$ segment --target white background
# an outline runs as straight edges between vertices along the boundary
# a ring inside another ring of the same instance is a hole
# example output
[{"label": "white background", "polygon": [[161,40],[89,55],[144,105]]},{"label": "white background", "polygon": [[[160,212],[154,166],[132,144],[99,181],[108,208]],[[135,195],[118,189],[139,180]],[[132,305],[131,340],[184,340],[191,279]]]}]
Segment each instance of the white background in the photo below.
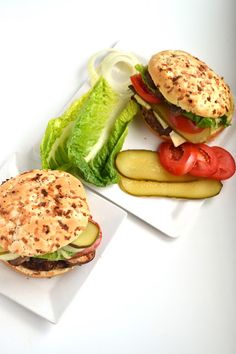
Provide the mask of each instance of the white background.
[{"label": "white background", "polygon": [[[194,228],[175,240],[166,237],[132,216],[128,216],[106,250],[88,279],[57,325],[51,325],[0,295],[0,353],[31,353],[136,354],[234,354],[236,350],[236,276],[235,201],[235,177],[224,185],[222,198],[215,198],[204,204]],[[121,38],[135,43],[141,54],[147,43],[155,48],[156,43],[165,49],[172,44],[172,49],[190,49],[202,58],[211,58],[211,66],[222,74],[235,90],[235,26],[234,17],[236,10],[234,1],[120,1],[22,1],[0,0],[0,163],[13,151],[28,150],[27,138],[34,135],[36,143],[42,135],[47,120],[56,115],[86,77],[86,61],[95,51],[105,48]],[[235,142],[229,142],[230,151],[235,151]]]}]

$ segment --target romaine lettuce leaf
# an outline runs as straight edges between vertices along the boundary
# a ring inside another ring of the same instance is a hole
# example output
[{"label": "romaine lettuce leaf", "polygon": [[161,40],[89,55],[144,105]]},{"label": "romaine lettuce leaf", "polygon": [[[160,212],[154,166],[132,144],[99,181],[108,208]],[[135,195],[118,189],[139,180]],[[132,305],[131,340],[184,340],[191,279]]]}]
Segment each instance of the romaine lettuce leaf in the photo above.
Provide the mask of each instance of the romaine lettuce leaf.
[{"label": "romaine lettuce leaf", "polygon": [[57,118],[51,119],[48,123],[44,136],[41,143],[40,150],[41,156],[42,168],[47,169],[47,168],[56,169],[58,166],[63,165],[69,162],[68,159],[66,142],[70,133],[74,123],[77,118],[77,115],[89,94],[88,92],[79,99],[72,103],[70,107],[63,113],[63,115]]},{"label": "romaine lettuce leaf", "polygon": [[90,183],[100,186],[105,186],[109,184],[116,183],[118,179],[118,175],[114,167],[114,162],[115,156],[120,150],[128,131],[128,125],[138,111],[138,107],[137,103],[131,100],[125,99],[112,90],[105,78],[101,78],[86,96],[73,104],[61,117],[51,120],[48,124],[41,146],[42,168],[60,169],[67,171],[81,178]]},{"label": "romaine lettuce leaf", "polygon": [[[70,161],[73,161],[77,169],[74,169],[73,173],[81,177],[88,182],[100,186],[104,186],[118,182],[118,174],[114,167],[114,160],[116,155],[121,149],[128,132],[128,125],[137,112],[137,105],[134,101],[130,101],[118,116],[114,115],[114,111],[111,111],[110,117],[106,117],[111,120],[112,125],[107,122],[106,126],[96,127],[96,120],[94,125],[88,123],[87,127],[91,135],[94,129],[100,130],[100,135],[95,143],[90,145],[90,141],[84,139],[83,130],[78,129],[77,131],[78,126],[74,127],[74,135],[72,135],[72,139],[68,141],[68,152]],[[76,142],[81,142],[81,144],[76,144]],[[86,150],[87,155],[83,154]],[[84,146],[80,146],[84,143]]]}]

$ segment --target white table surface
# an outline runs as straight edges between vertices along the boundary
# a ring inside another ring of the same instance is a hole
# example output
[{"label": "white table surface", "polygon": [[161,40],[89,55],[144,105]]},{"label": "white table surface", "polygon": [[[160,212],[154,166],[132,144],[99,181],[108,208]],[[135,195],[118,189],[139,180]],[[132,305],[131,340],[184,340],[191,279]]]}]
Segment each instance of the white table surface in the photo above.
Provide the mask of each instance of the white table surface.
[{"label": "white table surface", "polygon": [[[205,203],[193,228],[176,240],[168,238],[131,215],[124,222],[98,262],[95,268],[57,324],[52,325],[0,295],[0,353],[27,354],[31,353],[136,354],[234,354],[236,350],[236,270],[236,236],[234,199],[235,195],[235,178],[226,183],[223,190],[224,198],[215,198]],[[164,50],[173,43],[174,48],[192,48],[194,52],[202,54],[210,52],[214,59],[214,69],[223,68],[222,73],[235,90],[235,23],[233,17],[236,11],[234,1],[139,1],[51,1],[1,0],[0,5],[0,150],[0,164],[12,151],[28,151],[27,136],[34,135],[36,142],[42,135],[46,122],[58,112],[86,77],[86,61],[95,51],[105,48],[121,38],[135,42],[141,53],[146,43],[152,43],[155,52],[155,43],[162,44]]]}]

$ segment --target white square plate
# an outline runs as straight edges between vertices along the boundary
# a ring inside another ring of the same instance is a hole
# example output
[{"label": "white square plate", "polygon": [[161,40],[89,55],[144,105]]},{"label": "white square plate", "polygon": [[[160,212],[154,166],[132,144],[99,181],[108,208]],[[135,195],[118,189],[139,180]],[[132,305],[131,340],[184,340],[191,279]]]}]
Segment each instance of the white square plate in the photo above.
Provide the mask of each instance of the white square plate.
[{"label": "white square plate", "polygon": [[[120,206],[127,211],[133,214],[167,235],[173,237],[179,237],[181,233],[185,232],[193,226],[198,215],[200,208],[206,200],[184,200],[172,198],[142,197],[137,197],[126,194],[116,185],[109,186],[105,188],[99,188],[89,184],[90,188],[114,203]],[[161,140],[149,130],[144,122],[140,119],[134,119],[129,126],[129,132],[124,144],[122,150],[131,149],[143,149],[156,151]],[[147,45],[140,54],[140,48],[135,46],[135,44],[131,42],[120,41],[115,48],[132,52],[138,56],[144,53],[148,59],[153,53],[153,44]],[[214,142],[214,145],[227,146],[233,155],[235,152],[235,146],[230,147],[229,143],[233,141],[233,135],[235,135],[235,126],[225,130]],[[89,90],[90,86],[85,82],[62,110],[63,110],[77,98]],[[207,59],[210,66],[214,59],[209,52]],[[155,48],[156,52],[166,49],[167,47],[160,46]],[[221,65],[220,72],[226,75],[224,66]],[[164,44],[171,47],[175,49],[175,43]],[[182,48],[185,50],[194,53],[193,48]],[[223,192],[216,198],[223,198]],[[212,198],[211,202],[215,200]]]},{"label": "white square plate", "polygon": [[[87,194],[91,212],[95,220],[100,224],[103,234],[102,242],[97,250],[95,259],[89,263],[80,267],[76,267],[72,271],[61,276],[49,279],[39,279],[27,278],[11,270],[2,263],[0,265],[0,293],[33,312],[55,324],[74,296],[87,278],[99,259],[111,239],[126,216],[126,212],[89,190],[87,190]],[[20,172],[31,168],[31,161],[24,157],[14,154],[7,160],[0,170],[0,182]]]}]

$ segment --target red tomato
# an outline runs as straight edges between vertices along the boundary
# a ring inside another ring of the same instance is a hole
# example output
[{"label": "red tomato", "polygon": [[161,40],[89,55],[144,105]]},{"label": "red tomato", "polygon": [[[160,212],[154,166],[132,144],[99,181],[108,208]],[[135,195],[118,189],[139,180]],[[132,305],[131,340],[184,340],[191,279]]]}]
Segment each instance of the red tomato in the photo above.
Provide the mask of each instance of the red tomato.
[{"label": "red tomato", "polygon": [[168,116],[168,120],[169,120],[171,125],[178,130],[182,131],[183,132],[192,134],[201,132],[205,129],[204,128],[200,128],[192,121],[183,115],[176,115],[172,112],[170,112]]},{"label": "red tomato", "polygon": [[212,148],[208,146],[205,144],[195,144],[195,148],[196,148],[198,152],[197,155],[197,160],[194,166],[189,173],[194,176],[203,177],[209,177],[215,173],[217,171],[218,167],[218,161],[217,157]]},{"label": "red tomato", "polygon": [[160,103],[161,101],[161,100],[148,90],[142,79],[141,74],[137,74],[130,77],[132,84],[134,87],[134,88],[138,95],[140,95],[146,102],[153,103]]},{"label": "red tomato", "polygon": [[177,147],[176,147],[170,142],[163,142],[159,148],[159,155],[160,161],[164,168],[171,173],[175,175],[183,175],[187,173],[192,169],[195,164],[197,159],[198,151],[195,147],[195,145],[190,143],[185,143]]},{"label": "red tomato", "polygon": [[235,172],[236,168],[235,161],[233,157],[229,152],[222,148],[220,147],[214,146],[210,148],[214,151],[214,152],[217,157],[218,161],[218,168],[216,172],[212,175],[209,177],[211,178],[219,180],[224,180],[230,178]]}]

